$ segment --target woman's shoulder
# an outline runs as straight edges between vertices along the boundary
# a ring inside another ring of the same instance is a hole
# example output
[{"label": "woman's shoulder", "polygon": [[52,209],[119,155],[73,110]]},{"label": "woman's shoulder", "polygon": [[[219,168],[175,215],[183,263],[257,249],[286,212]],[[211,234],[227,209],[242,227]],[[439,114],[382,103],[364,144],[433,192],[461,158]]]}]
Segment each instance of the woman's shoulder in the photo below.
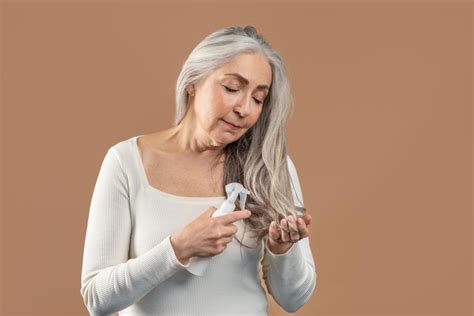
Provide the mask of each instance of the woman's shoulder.
[{"label": "woman's shoulder", "polygon": [[147,157],[154,152],[160,148],[160,143],[162,140],[162,135],[163,131],[158,131],[153,133],[145,134],[138,134],[118,141],[109,146],[108,151],[113,151],[118,157],[122,165],[129,165],[133,166],[136,162],[135,160],[139,157]]},{"label": "woman's shoulder", "polygon": [[147,134],[140,135],[137,140],[137,145],[141,152],[152,151],[158,153],[166,153],[168,150],[168,144],[166,135],[170,129],[165,129],[167,130],[162,130]]},{"label": "woman's shoulder", "polygon": [[118,141],[112,144],[109,148],[109,150],[112,148],[119,152],[121,154],[125,153],[129,151],[131,147],[135,146],[139,146],[139,148],[150,147],[154,147],[155,144],[158,144],[161,138],[160,136],[163,131],[160,131],[147,134],[138,134]]},{"label": "woman's shoulder", "polygon": [[133,164],[137,154],[138,144],[138,139],[142,145],[146,139],[144,134],[139,134],[133,136],[122,139],[111,144],[108,149],[108,152],[113,152],[118,159],[122,165],[128,165]]}]

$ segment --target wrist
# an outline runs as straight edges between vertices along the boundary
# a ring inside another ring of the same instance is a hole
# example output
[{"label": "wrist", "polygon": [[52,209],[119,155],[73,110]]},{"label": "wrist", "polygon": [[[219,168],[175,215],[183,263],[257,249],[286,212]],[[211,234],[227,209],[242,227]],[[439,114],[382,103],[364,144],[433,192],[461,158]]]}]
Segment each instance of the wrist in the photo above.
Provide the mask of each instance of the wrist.
[{"label": "wrist", "polygon": [[267,240],[267,248],[273,253],[279,255],[286,253],[292,247],[293,243],[282,243],[282,244],[272,241],[269,237]]},{"label": "wrist", "polygon": [[188,262],[190,257],[185,250],[183,246],[183,242],[182,242],[180,237],[179,234],[175,234],[171,235],[170,240],[172,246],[176,257],[182,264],[186,265]]}]

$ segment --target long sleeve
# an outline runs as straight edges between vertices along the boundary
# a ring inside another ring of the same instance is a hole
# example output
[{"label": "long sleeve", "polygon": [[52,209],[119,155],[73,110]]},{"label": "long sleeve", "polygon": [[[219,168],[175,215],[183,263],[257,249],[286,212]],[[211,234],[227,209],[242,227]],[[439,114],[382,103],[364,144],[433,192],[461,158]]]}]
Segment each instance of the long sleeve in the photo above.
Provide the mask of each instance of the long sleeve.
[{"label": "long sleeve", "polygon": [[127,176],[122,167],[119,156],[115,148],[110,147],[102,163],[92,196],[85,239],[80,292],[90,315],[108,315],[122,310],[138,301],[154,288],[180,270],[185,268],[176,257],[169,236],[145,253],[135,258],[128,259],[131,228],[131,222],[129,198],[129,182]]},{"label": "long sleeve", "polygon": [[[290,249],[285,253],[281,254],[274,254],[268,249],[267,238],[265,236],[264,241],[265,248],[264,255],[262,262],[263,272],[263,277],[269,292],[280,306],[287,312],[294,312],[304,305],[308,301],[315,289],[317,276],[315,265],[309,241],[309,237],[304,238],[292,245]],[[301,188],[294,164],[288,155],[288,168],[289,169],[293,188],[293,194],[296,206],[303,206],[303,197]]]}]

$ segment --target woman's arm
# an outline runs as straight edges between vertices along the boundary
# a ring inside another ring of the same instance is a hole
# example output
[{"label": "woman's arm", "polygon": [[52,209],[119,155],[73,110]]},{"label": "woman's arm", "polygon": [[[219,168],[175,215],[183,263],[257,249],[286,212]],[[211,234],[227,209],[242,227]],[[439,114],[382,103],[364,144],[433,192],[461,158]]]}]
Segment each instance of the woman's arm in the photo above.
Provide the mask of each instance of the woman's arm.
[{"label": "woman's arm", "polygon": [[90,208],[84,247],[80,292],[87,308],[91,315],[105,315],[114,313],[124,309],[138,301],[159,284],[170,277],[185,266],[178,261],[171,244],[169,236],[147,252],[133,259],[128,259],[131,228],[131,223],[127,177],[122,168],[116,150],[112,147],[108,151],[103,161],[93,193]]},{"label": "woman's arm", "polygon": [[[294,312],[306,303],[312,294],[316,286],[317,274],[308,236],[302,239],[292,245],[287,252],[280,254],[276,254],[270,251],[267,244],[268,235],[264,239],[265,250],[262,262],[263,276],[268,290],[278,304],[287,312]],[[301,188],[294,164],[288,155],[288,166],[293,184],[293,194],[296,206],[303,206],[303,197]]]}]

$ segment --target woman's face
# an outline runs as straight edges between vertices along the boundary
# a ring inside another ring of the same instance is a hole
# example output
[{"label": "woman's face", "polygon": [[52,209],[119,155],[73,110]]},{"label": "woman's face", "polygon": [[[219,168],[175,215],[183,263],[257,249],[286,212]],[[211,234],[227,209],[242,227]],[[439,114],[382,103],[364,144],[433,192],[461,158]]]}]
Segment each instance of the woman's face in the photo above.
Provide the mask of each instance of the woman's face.
[{"label": "woman's face", "polygon": [[[204,79],[194,86],[194,106],[198,127],[205,131],[217,144],[224,145],[236,141],[250,128],[256,123],[262,111],[263,103],[269,92],[272,80],[272,72],[271,67],[264,56],[260,54],[247,54],[239,54],[230,62],[217,69]],[[233,128],[229,123],[239,126]]]}]

